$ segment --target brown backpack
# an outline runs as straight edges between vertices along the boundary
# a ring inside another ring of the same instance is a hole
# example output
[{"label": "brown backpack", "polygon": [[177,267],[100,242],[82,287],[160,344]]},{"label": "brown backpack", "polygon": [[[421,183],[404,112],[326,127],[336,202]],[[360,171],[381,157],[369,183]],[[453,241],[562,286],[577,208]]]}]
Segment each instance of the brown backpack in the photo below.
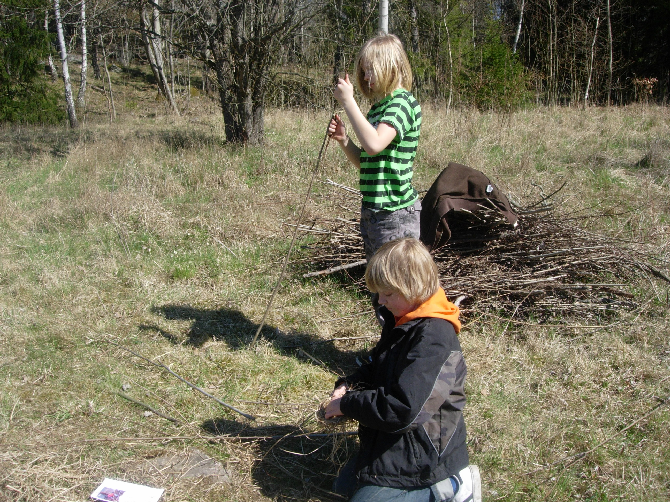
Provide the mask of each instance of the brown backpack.
[{"label": "brown backpack", "polygon": [[[421,241],[431,250],[435,250],[447,243],[458,229],[478,227],[472,221],[477,219],[477,213],[495,211],[503,216],[508,226],[515,226],[518,219],[507,198],[481,171],[451,161],[437,178],[423,198],[420,221],[421,229]],[[501,219],[497,219],[494,225],[499,226]],[[486,225],[479,225],[479,229],[486,229]]]}]

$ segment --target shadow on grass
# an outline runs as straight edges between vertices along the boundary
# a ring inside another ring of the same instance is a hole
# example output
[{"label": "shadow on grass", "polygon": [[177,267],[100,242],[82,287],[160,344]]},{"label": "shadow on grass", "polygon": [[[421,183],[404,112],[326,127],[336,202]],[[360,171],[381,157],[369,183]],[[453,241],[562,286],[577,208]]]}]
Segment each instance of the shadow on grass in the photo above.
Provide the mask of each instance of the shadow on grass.
[{"label": "shadow on grass", "polygon": [[[245,315],[236,310],[227,308],[213,309],[201,309],[186,305],[169,304],[151,308],[152,312],[172,321],[190,321],[191,325],[184,338],[154,325],[139,325],[140,330],[156,332],[172,343],[189,345],[199,347],[209,340],[225,341],[231,349],[237,350],[249,347],[254,337],[259,325],[250,321]],[[306,333],[296,332],[285,333],[274,327],[265,324],[258,339],[268,341],[283,355],[290,355],[317,364],[321,363],[324,367],[339,375],[350,374],[356,367],[356,357],[361,355],[362,351],[344,351],[337,348],[331,340],[325,340]]]},{"label": "shadow on grass", "polygon": [[306,434],[297,427],[289,425],[278,426],[252,427],[234,421],[222,419],[214,419],[203,422],[202,427],[207,433],[217,436],[225,434],[227,439],[237,437],[240,441],[247,443],[255,458],[252,474],[256,486],[260,488],[263,495],[277,501],[341,501],[346,499],[331,492],[332,484],[340,467],[346,463],[356,449],[356,436],[349,433],[341,434],[320,433]]},{"label": "shadow on grass", "polygon": [[[255,459],[252,474],[255,483],[266,497],[279,501],[336,501],[345,499],[329,491],[340,466],[344,465],[354,451],[356,440],[354,435],[324,433],[306,434],[300,427],[293,425],[272,425],[256,427],[247,422],[218,418],[205,421],[200,427],[210,435],[237,438],[247,444]],[[185,336],[172,333],[153,325],[141,325],[140,330],[156,332],[173,344],[186,344],[198,347],[212,339],[226,342],[233,351],[249,347],[258,328],[258,324],[252,322],[242,313],[231,308],[201,309],[186,305],[169,304],[152,308],[152,312],[170,321],[191,321],[190,327]],[[259,338],[268,341],[281,353],[300,358],[308,363],[319,364],[339,374],[349,374],[356,366],[355,359],[358,353],[338,350],[331,341],[319,339],[306,333],[284,333],[271,326],[264,326]]]}]

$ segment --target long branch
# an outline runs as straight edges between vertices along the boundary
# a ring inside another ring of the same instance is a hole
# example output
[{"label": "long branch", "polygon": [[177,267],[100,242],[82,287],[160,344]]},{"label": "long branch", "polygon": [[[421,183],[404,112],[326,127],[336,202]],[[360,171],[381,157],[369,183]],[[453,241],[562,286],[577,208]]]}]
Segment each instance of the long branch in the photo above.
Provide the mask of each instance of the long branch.
[{"label": "long branch", "polygon": [[221,405],[229,409],[238,413],[244,417],[251,420],[255,420],[255,417],[240,410],[235,407],[220,400],[199,387],[178,375],[167,366],[161,363],[152,360],[127,348],[122,346],[117,343],[110,340],[106,340],[110,343],[121,349],[126,351],[156,366],[164,369],[177,378],[195,390],[199,391],[204,395],[214,400]]}]

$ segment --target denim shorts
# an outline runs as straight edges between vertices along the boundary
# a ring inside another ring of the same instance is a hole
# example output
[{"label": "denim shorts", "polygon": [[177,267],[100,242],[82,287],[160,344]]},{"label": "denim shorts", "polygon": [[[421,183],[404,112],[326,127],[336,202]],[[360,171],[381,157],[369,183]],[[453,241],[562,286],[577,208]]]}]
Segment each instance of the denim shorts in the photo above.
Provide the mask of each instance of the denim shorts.
[{"label": "denim shorts", "polygon": [[420,235],[420,219],[421,203],[418,199],[414,205],[401,209],[393,211],[372,209],[364,207],[361,210],[360,229],[365,248],[366,259],[370,260],[372,256],[384,243],[398,239],[408,237],[412,237],[418,239]]}]

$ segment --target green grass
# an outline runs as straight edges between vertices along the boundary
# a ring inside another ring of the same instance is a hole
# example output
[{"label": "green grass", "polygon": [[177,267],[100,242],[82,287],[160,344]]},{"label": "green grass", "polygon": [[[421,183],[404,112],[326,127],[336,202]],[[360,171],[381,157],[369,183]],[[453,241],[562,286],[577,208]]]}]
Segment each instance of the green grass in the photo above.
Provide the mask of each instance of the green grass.
[{"label": "green grass", "polygon": [[[314,420],[314,410],[330,391],[337,374],[352,370],[355,358],[373,345],[379,328],[367,311],[370,303],[346,274],[304,280],[302,265],[289,268],[266,319],[260,343],[251,345],[276,282],[319,150],[328,113],[268,110],[266,146],[242,148],[225,144],[220,114],[206,97],[192,97],[190,117],[165,116],[162,107],[129,83],[118,96],[119,120],[110,126],[105,116],[106,103],[90,98],[100,120],[90,118],[79,132],[53,128],[0,128],[0,415],[0,500],[84,500],[104,477],[115,477],[167,488],[165,501],[335,500],[325,492],[356,442],[350,438],[276,439],[290,432],[327,432]],[[553,327],[499,318],[495,312],[470,313],[460,337],[468,366],[466,418],[472,462],[481,465],[486,501],[669,499],[670,446],[667,439],[668,405],[646,414],[670,393],[670,348],[668,344],[667,283],[643,281],[630,287],[643,309],[587,319],[556,319]],[[648,242],[655,250],[655,265],[666,273],[670,207],[664,173],[670,166],[668,109],[652,107],[602,110],[538,109],[503,115],[466,110],[449,112],[426,105],[416,176],[417,189],[426,190],[449,159],[479,168],[523,204],[535,201],[569,182],[557,196],[558,217],[586,216],[596,210],[607,217],[576,219],[575,225],[619,239]],[[180,453],[194,447],[225,463],[234,473],[232,484],[209,486],[186,479],[172,480],[137,467],[151,457]],[[329,178],[356,188],[357,176],[335,144],[330,145],[307,208],[307,217],[354,217],[357,206],[320,181]],[[249,422],[124,348],[167,366],[220,399],[258,417]],[[179,420],[176,425],[117,395],[125,386],[127,394]],[[293,257],[305,257],[301,245],[315,245],[314,236],[301,236]],[[213,432],[274,439],[210,438]],[[572,465],[566,458],[594,449]],[[606,331],[579,327],[607,323]]]}]

